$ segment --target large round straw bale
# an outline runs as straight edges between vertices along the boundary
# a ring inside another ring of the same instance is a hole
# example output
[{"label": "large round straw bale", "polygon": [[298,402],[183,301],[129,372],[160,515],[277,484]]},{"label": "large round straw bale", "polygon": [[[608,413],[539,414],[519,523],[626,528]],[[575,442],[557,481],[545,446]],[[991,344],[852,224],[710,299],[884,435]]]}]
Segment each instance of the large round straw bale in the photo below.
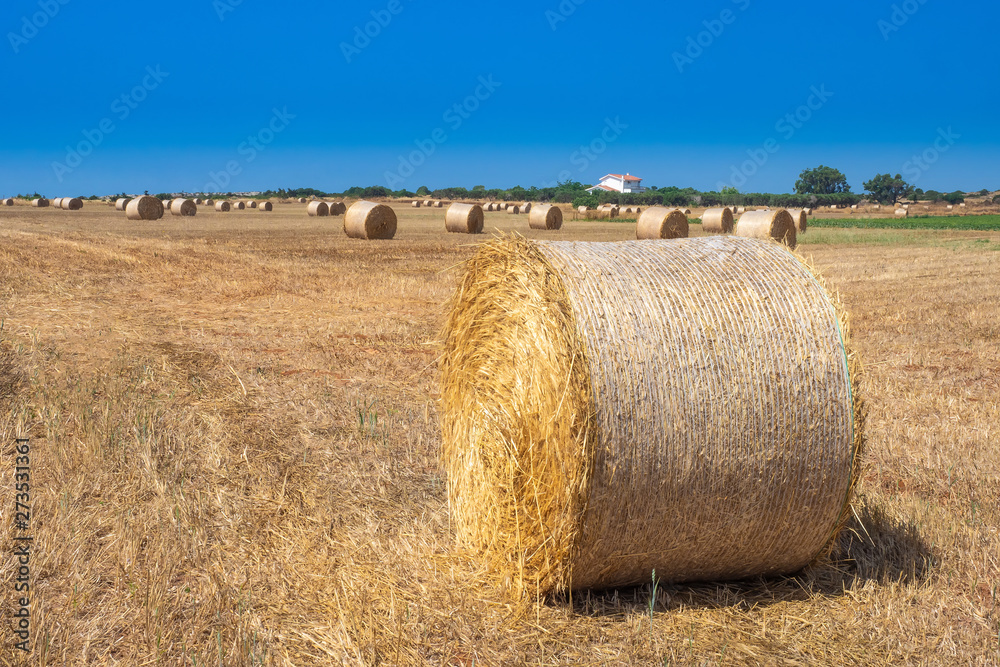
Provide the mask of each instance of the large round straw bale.
[{"label": "large round straw bale", "polygon": [[413,201],[411,205],[414,208],[420,208],[422,205],[423,204],[419,201]]},{"label": "large round straw bale", "polygon": [[37,198],[32,200],[31,205],[37,208],[43,208],[48,207],[50,203],[48,199],[42,198]]},{"label": "large round straw bale", "polygon": [[327,203],[319,201],[314,201],[309,204],[307,208],[308,215],[312,217],[324,217],[329,216],[329,206]]},{"label": "large round straw bale", "polygon": [[908,210],[904,208],[900,208],[895,211],[895,217],[901,217],[903,218],[908,217]]},{"label": "large round straw bale", "polygon": [[423,205],[426,207],[432,207],[433,203],[433,201],[431,200],[424,200]]},{"label": "large round straw bale", "polygon": [[301,197],[297,199],[298,203],[303,204],[307,202],[306,198],[302,197]]},{"label": "large round straw bale", "polygon": [[129,202],[133,200],[130,198],[118,198],[115,203],[115,209],[118,211],[125,211]]},{"label": "large round straw bale", "polygon": [[258,202],[254,200],[247,200],[246,204],[246,208],[249,209],[256,209],[258,206]]},{"label": "large round straw bale", "polygon": [[14,200],[11,198],[6,198],[2,200],[3,207],[4,206],[10,207],[14,206]]},{"label": "large round straw bale", "polygon": [[797,246],[797,239],[795,223],[791,215],[784,208],[775,210],[749,211],[740,217],[735,228],[735,234],[742,237],[764,239],[769,238],[793,248]]},{"label": "large round straw bale", "polygon": [[442,208],[443,206],[443,202],[441,201],[434,201],[433,203],[433,207],[438,208]]},{"label": "large round straw bale", "polygon": [[520,206],[513,204],[509,204],[506,209],[506,212],[509,214],[516,215],[520,213]]},{"label": "large round straw bale", "polygon": [[197,204],[198,206],[203,205],[203,200],[200,198],[196,198],[193,200],[196,206]]},{"label": "large round straw bale", "polygon": [[164,208],[161,200],[150,196],[141,196],[130,201],[126,207],[126,217],[130,220],[138,220],[149,221],[158,220],[162,218],[164,214]]},{"label": "large round straw bale", "polygon": [[702,228],[704,232],[716,234],[729,234],[733,232],[734,226],[734,217],[731,209],[727,207],[725,208],[715,208],[706,210],[702,217]]},{"label": "large round straw bale", "polygon": [[237,201],[232,204],[233,211],[234,210],[246,210],[246,203],[242,201]]},{"label": "large round straw bale", "polygon": [[206,199],[205,201],[204,199],[204,205],[207,207],[213,207],[216,205],[215,204],[214,200],[210,199]]},{"label": "large round straw bale", "polygon": [[175,216],[188,217],[194,217],[197,213],[197,206],[192,200],[183,198],[178,198],[171,201],[171,204],[169,209],[171,214]]},{"label": "large round straw bale", "polygon": [[220,201],[215,203],[215,210],[219,212],[231,212],[231,206],[230,202],[226,201]]},{"label": "large round straw bale", "polygon": [[397,218],[393,209],[389,205],[365,201],[359,201],[350,207],[345,214],[344,231],[351,238],[375,240],[387,240],[394,238],[397,228]]},{"label": "large round straw bale", "polygon": [[73,211],[83,209],[83,201],[79,198],[68,197],[60,199],[60,207],[65,210]]},{"label": "large round straw bale", "polygon": [[859,362],[851,351],[845,316],[816,275],[791,252],[757,239],[718,236],[661,243],[530,242],[516,237],[486,242],[472,258],[452,300],[443,336],[441,417],[444,465],[448,475],[449,508],[460,545],[478,552],[495,572],[528,595],[568,589],[595,589],[648,583],[652,571],[664,583],[729,580],[794,573],[828,551],[846,520],[864,444],[864,412],[859,390]]},{"label": "large round straw bale", "polygon": [[689,222],[687,216],[677,209],[671,209],[664,207],[650,207],[640,216],[637,222],[637,239],[668,239],[687,238],[689,234]]},{"label": "large round straw bale", "polygon": [[344,202],[332,202],[328,204],[330,216],[337,216],[345,214],[347,210],[347,207]]},{"label": "large round straw bale", "polygon": [[558,206],[550,205],[538,205],[531,209],[529,216],[529,225],[531,229],[542,230],[557,230],[561,229],[563,222],[563,212]]},{"label": "large round straw bale", "polygon": [[813,215],[813,209],[811,208],[804,208],[803,211],[808,215]]},{"label": "large round straw bale", "polygon": [[161,200],[161,202],[164,207],[164,211],[169,210],[170,206],[172,202],[172,199],[165,199]]},{"label": "large round straw bale", "polygon": [[264,201],[259,204],[259,210],[265,212],[269,212],[273,211],[273,206],[272,202],[268,201]]},{"label": "large round straw bale", "polygon": [[693,215],[692,214],[692,210],[688,208],[686,208],[682,210],[682,213],[687,216]]},{"label": "large round straw bale", "polygon": [[579,206],[577,210],[579,214],[584,214],[588,212],[588,207],[586,206]]},{"label": "large round straw bale", "polygon": [[805,233],[808,228],[808,216],[805,209],[789,209],[788,212],[791,215],[798,233]]},{"label": "large round straw bale", "polygon": [[520,206],[521,213],[526,214],[531,212],[533,205],[531,202],[527,202]]},{"label": "large round straw bale", "polygon": [[62,198],[56,198],[51,201],[52,208],[61,209]]},{"label": "large round straw bale", "polygon": [[476,234],[482,233],[484,225],[484,210],[479,204],[467,204],[455,203],[448,208],[445,218],[447,232],[457,233]]}]

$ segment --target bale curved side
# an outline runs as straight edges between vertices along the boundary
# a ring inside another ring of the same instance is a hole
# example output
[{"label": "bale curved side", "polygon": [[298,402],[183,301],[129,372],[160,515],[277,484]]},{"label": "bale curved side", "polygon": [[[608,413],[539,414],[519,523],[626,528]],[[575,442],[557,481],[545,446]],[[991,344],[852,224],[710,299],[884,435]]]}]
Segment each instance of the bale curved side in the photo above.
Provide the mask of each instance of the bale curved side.
[{"label": "bale curved side", "polygon": [[727,207],[725,208],[715,208],[706,210],[702,217],[702,228],[704,232],[715,234],[732,234],[734,227],[734,217],[731,209]]},{"label": "bale curved side", "polygon": [[2,200],[3,207],[4,206],[10,207],[14,206],[14,200],[11,198],[6,198]]},{"label": "bale curved side", "polygon": [[247,210],[248,209],[257,209],[258,207],[258,202],[254,200],[249,200],[245,202]]},{"label": "bale curved side", "polygon": [[520,213],[520,206],[511,204],[507,206],[506,211],[509,214],[516,215]]},{"label": "bale curved side", "polygon": [[797,237],[795,223],[788,211],[784,209],[749,211],[741,216],[736,225],[735,232],[737,236],[748,238],[771,239],[795,249],[797,242]]},{"label": "bale curved side", "polygon": [[422,204],[420,201],[413,201],[410,205],[414,208],[421,208]]},{"label": "bale curved side", "polygon": [[551,205],[540,205],[531,209],[529,216],[529,225],[531,229],[542,230],[557,230],[561,229],[563,222],[563,215],[562,211],[559,207]]},{"label": "bale curved side", "polygon": [[42,198],[37,198],[32,200],[31,205],[36,208],[43,208],[48,207],[50,203],[48,199]]},{"label": "bale curved side", "polygon": [[364,201],[359,201],[350,207],[345,215],[344,230],[348,237],[357,239],[380,240],[388,240],[394,238],[397,228],[397,218],[393,209],[387,205]]},{"label": "bale curved side", "polygon": [[259,204],[259,210],[265,212],[273,212],[273,206],[272,202],[268,201],[264,201]]},{"label": "bale curved side", "polygon": [[161,201],[155,197],[147,196],[142,196],[130,201],[126,207],[126,218],[130,220],[152,221],[161,219],[164,214],[164,208]]},{"label": "bale curved side", "polygon": [[467,204],[455,203],[448,208],[445,218],[446,230],[451,233],[479,234],[483,232],[484,222],[484,210],[479,204]]},{"label": "bale curved side", "polygon": [[663,207],[650,207],[643,212],[637,222],[636,238],[642,240],[687,238],[689,234],[689,220],[680,210]]},{"label": "bale curved side", "polygon": [[245,202],[239,201],[232,203],[232,209],[235,210],[246,210],[246,206]]},{"label": "bale curved side", "polygon": [[203,201],[205,207],[214,207],[215,205],[215,201],[211,199],[207,199]]},{"label": "bale curved side", "polygon": [[507,238],[484,244],[472,258],[454,296],[443,335],[441,421],[450,510],[460,544],[479,552],[498,574],[531,595],[566,589],[601,588],[647,583],[652,570],[665,582],[726,580],[797,572],[827,550],[843,524],[865,441],[857,367],[838,303],[797,257],[769,242],[726,236],[662,243],[559,243]]},{"label": "bale curved side", "polygon": [[133,200],[130,198],[120,198],[116,200],[115,206],[115,210],[124,212],[126,210],[128,203]]},{"label": "bale curved side", "polygon": [[83,201],[79,198],[68,197],[60,199],[60,207],[65,210],[74,211],[83,209]]},{"label": "bale curved side", "polygon": [[329,206],[326,202],[314,201],[309,204],[307,208],[308,215],[312,217],[324,217],[329,216]]},{"label": "bale curved side", "polygon": [[193,217],[197,215],[197,205],[190,199],[179,198],[172,200],[169,210],[170,210],[171,215],[185,217]]}]

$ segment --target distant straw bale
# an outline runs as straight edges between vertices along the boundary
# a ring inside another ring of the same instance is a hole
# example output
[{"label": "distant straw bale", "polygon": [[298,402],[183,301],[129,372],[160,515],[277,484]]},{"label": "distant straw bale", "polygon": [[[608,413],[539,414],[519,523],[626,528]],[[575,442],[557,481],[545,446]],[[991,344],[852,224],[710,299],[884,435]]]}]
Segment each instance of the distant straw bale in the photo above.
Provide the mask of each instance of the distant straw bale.
[{"label": "distant straw bale", "polygon": [[397,217],[393,209],[389,205],[365,201],[360,201],[350,206],[345,215],[344,230],[348,237],[357,239],[380,240],[388,240],[394,238],[397,230]]},{"label": "distant straw bale", "polygon": [[535,206],[529,213],[529,228],[537,230],[557,230],[561,229],[563,222],[563,211],[557,206],[547,204]]},{"label": "distant straw bale", "polygon": [[454,203],[448,208],[445,218],[447,232],[453,233],[476,234],[482,233],[484,225],[484,212],[482,206],[475,204]]},{"label": "distant straw bale", "polygon": [[329,216],[329,206],[327,203],[319,201],[314,201],[309,204],[307,210],[309,216],[314,217],[324,217]]},{"label": "distant straw bale", "polygon": [[133,200],[130,198],[118,198],[115,203],[115,209],[122,212],[126,211],[128,203]]},{"label": "distant straw bale", "polygon": [[687,238],[689,234],[689,222],[687,216],[681,211],[664,207],[650,207],[640,216],[637,223],[636,238],[642,240]]},{"label": "distant straw bale", "polygon": [[702,228],[704,232],[715,234],[732,234],[734,227],[734,217],[731,209],[727,207],[723,208],[715,208],[706,210],[702,217]]},{"label": "distant straw bale", "polygon": [[784,208],[775,210],[751,211],[741,215],[735,227],[735,235],[746,238],[771,239],[795,249],[797,244],[796,225],[791,215]]},{"label": "distant straw bale", "polygon": [[31,206],[37,208],[44,208],[49,206],[50,204],[49,200],[42,198],[37,198],[32,200]]},{"label": "distant straw bale", "polygon": [[230,212],[232,207],[229,201],[220,201],[215,203],[215,210],[219,212]]},{"label": "distant straw bale", "polygon": [[141,196],[130,201],[126,208],[126,215],[127,219],[132,220],[152,221],[161,219],[164,214],[164,208],[161,200],[150,196]]},{"label": "distant straw bale", "polygon": [[197,206],[192,200],[183,198],[178,198],[171,201],[170,209],[171,215],[185,217],[194,217],[197,213]]}]

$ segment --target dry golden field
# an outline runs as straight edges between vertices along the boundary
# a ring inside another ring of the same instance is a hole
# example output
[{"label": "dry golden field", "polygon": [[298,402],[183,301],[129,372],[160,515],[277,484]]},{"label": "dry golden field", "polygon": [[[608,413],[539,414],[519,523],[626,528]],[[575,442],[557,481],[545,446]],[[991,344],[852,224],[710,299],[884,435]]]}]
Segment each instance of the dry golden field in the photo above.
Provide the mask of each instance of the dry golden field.
[{"label": "dry golden field", "polygon": [[[81,212],[0,208],[0,342],[24,377],[20,387],[0,383],[3,566],[0,570],[0,665],[773,665],[860,664],[999,665],[1000,649],[1000,233],[816,229],[800,237],[801,249],[844,296],[866,368],[869,449],[853,517],[830,560],[792,578],[687,586],[642,587],[545,600],[509,600],[469,554],[456,553],[449,523],[437,420],[437,337],[460,264],[484,238],[444,234],[444,210],[398,207],[400,230],[394,242],[350,241],[341,231],[342,218],[308,218],[303,205],[277,205],[274,213],[199,211],[198,217],[135,224],[105,205],[87,202]],[[14,445],[16,434],[31,436],[32,653],[14,650]],[[530,238],[620,241],[634,236],[634,224],[571,220],[558,232],[529,232],[526,216],[487,213],[486,230],[516,230]]]}]

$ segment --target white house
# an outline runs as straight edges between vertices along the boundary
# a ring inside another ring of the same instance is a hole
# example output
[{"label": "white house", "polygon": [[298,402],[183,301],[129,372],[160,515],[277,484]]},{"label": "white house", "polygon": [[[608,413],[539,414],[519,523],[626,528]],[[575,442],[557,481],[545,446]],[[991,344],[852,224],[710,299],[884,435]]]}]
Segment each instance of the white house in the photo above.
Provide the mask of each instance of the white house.
[{"label": "white house", "polygon": [[587,192],[592,192],[600,190],[611,192],[628,193],[640,193],[644,192],[648,189],[640,185],[643,179],[627,174],[623,175],[615,174],[609,174],[601,178],[599,185],[589,188]]}]

